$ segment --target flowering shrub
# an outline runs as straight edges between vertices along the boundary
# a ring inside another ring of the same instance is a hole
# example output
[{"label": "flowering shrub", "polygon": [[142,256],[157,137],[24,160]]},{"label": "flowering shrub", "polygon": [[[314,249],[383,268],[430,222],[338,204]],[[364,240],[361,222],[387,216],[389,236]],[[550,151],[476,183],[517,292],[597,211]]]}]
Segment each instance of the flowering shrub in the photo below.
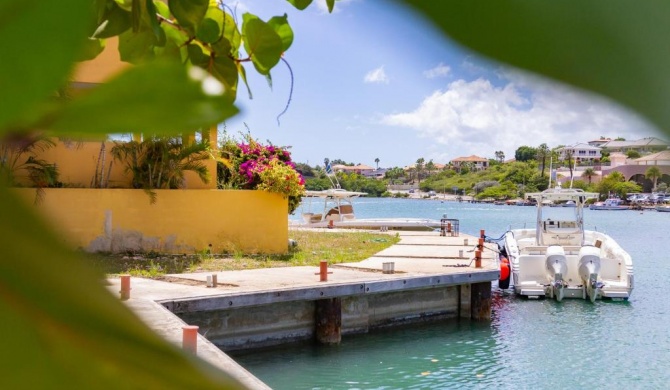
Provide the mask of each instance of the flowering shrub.
[{"label": "flowering shrub", "polygon": [[291,154],[284,148],[271,145],[265,146],[254,140],[250,136],[246,136],[246,143],[237,143],[231,139],[225,140],[221,148],[223,161],[220,167],[222,182],[218,184],[220,188],[237,188],[262,190],[280,194],[288,198],[289,213],[293,213],[299,204],[305,190],[303,177],[296,171],[295,165],[291,160]]}]

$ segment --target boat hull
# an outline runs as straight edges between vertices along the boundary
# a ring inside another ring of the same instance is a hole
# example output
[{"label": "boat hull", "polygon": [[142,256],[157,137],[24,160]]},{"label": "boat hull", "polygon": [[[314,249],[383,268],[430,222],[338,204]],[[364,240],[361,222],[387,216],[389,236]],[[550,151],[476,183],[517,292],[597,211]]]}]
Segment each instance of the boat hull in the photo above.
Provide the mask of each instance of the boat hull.
[{"label": "boat hull", "polygon": [[[631,257],[609,236],[595,231],[585,231],[585,246],[564,246],[565,264],[561,259],[559,268],[552,266],[550,270],[548,266],[557,262],[547,261],[547,246],[536,245],[536,229],[516,229],[506,233],[504,240],[504,247],[510,263],[513,289],[517,295],[530,298],[581,299],[629,299],[633,289],[633,266]],[[580,265],[580,251],[583,247],[598,248],[598,264],[581,256],[582,261]],[[591,287],[586,285],[591,280],[592,275],[596,275]],[[551,249],[548,255],[553,255]],[[561,287],[556,283],[562,282]]]},{"label": "boat hull", "polygon": [[440,221],[428,219],[409,219],[392,218],[388,219],[357,219],[341,221],[321,221],[314,223],[296,223],[291,226],[310,228],[327,228],[348,229],[371,230],[406,231],[430,231],[439,230],[441,225]]}]

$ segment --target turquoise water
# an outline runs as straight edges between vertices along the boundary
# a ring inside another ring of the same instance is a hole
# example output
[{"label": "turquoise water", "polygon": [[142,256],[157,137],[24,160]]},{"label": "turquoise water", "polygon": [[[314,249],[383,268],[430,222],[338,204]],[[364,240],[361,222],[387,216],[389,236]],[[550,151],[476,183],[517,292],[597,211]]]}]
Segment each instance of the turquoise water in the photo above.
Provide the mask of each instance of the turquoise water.
[{"label": "turquoise water", "polygon": [[[588,388],[664,389],[670,387],[670,301],[666,291],[670,278],[670,255],[664,246],[670,244],[670,213],[627,211],[584,211],[587,228],[607,232],[634,258],[636,288],[629,302],[598,301],[594,304],[579,300],[569,300],[559,303],[549,300],[524,300],[498,291],[494,293],[492,322],[483,324],[462,320],[373,332],[365,335],[345,336],[340,346],[328,347],[302,344],[269,351],[255,352],[234,356],[242,365],[275,389],[429,389],[462,388]],[[508,227],[534,226],[535,211],[533,207],[502,206],[421,200],[391,199],[360,199],[356,209],[358,217],[385,217],[398,216],[439,218],[444,214],[459,219],[462,233],[478,234],[480,228],[485,228],[489,236],[500,237]]]}]

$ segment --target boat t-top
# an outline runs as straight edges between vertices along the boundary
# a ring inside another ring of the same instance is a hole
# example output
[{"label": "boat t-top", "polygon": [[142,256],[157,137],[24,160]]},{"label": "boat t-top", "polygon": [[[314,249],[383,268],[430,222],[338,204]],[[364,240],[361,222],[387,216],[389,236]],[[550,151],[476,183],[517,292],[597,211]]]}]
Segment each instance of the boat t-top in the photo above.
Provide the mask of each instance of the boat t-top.
[{"label": "boat t-top", "polygon": [[[564,298],[580,298],[594,301],[601,298],[628,299],[633,289],[633,264],[630,255],[619,246],[613,238],[599,231],[584,230],[583,211],[587,199],[597,198],[598,194],[585,192],[579,189],[563,189],[559,187],[536,193],[528,193],[527,197],[537,202],[537,217],[535,229],[510,229],[504,236],[504,245],[501,249],[501,263],[510,265],[513,287],[516,294],[530,298],[549,297],[560,301]],[[544,207],[548,203],[565,202],[574,201],[576,207],[564,208],[556,208]],[[559,214],[557,218],[546,214]]]}]

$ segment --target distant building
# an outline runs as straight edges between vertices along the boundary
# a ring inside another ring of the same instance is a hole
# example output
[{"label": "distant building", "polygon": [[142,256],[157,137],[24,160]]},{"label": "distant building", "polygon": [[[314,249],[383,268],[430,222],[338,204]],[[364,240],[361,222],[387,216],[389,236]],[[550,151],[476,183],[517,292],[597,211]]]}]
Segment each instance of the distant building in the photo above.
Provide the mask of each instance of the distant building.
[{"label": "distant building", "polygon": [[475,155],[472,155],[467,157],[459,157],[450,161],[455,170],[460,170],[463,165],[470,163],[475,170],[484,170],[488,168],[489,164],[489,160]]},{"label": "distant building", "polygon": [[615,152],[626,153],[627,151],[634,150],[638,152],[642,155],[657,152],[668,149],[670,145],[668,142],[662,140],[654,137],[649,137],[633,141],[619,141],[613,140],[603,144],[601,147],[608,150],[610,152]]},{"label": "distant building", "polygon": [[583,143],[579,143],[571,146],[566,146],[558,149],[559,155],[559,160],[566,160],[570,156],[577,162],[600,160],[601,156],[601,148],[593,145]]},{"label": "distant building", "polygon": [[670,166],[670,150],[664,150],[666,151],[659,152],[635,159],[630,162],[631,165],[651,165]]},{"label": "distant building", "polygon": [[602,138],[596,140],[588,141],[587,143],[592,146],[598,147],[602,147],[602,145],[613,140],[610,138],[606,138],[602,137]]},{"label": "distant building", "polygon": [[332,166],[333,171],[336,172],[355,173],[361,175],[366,175],[371,173],[375,171],[375,168],[362,164],[357,165],[353,166],[341,165],[340,164]]},{"label": "distant building", "polygon": [[388,169],[384,168],[378,168],[370,172],[368,171],[363,171],[361,174],[366,177],[370,178],[374,178],[379,180],[384,178],[386,173]]}]

